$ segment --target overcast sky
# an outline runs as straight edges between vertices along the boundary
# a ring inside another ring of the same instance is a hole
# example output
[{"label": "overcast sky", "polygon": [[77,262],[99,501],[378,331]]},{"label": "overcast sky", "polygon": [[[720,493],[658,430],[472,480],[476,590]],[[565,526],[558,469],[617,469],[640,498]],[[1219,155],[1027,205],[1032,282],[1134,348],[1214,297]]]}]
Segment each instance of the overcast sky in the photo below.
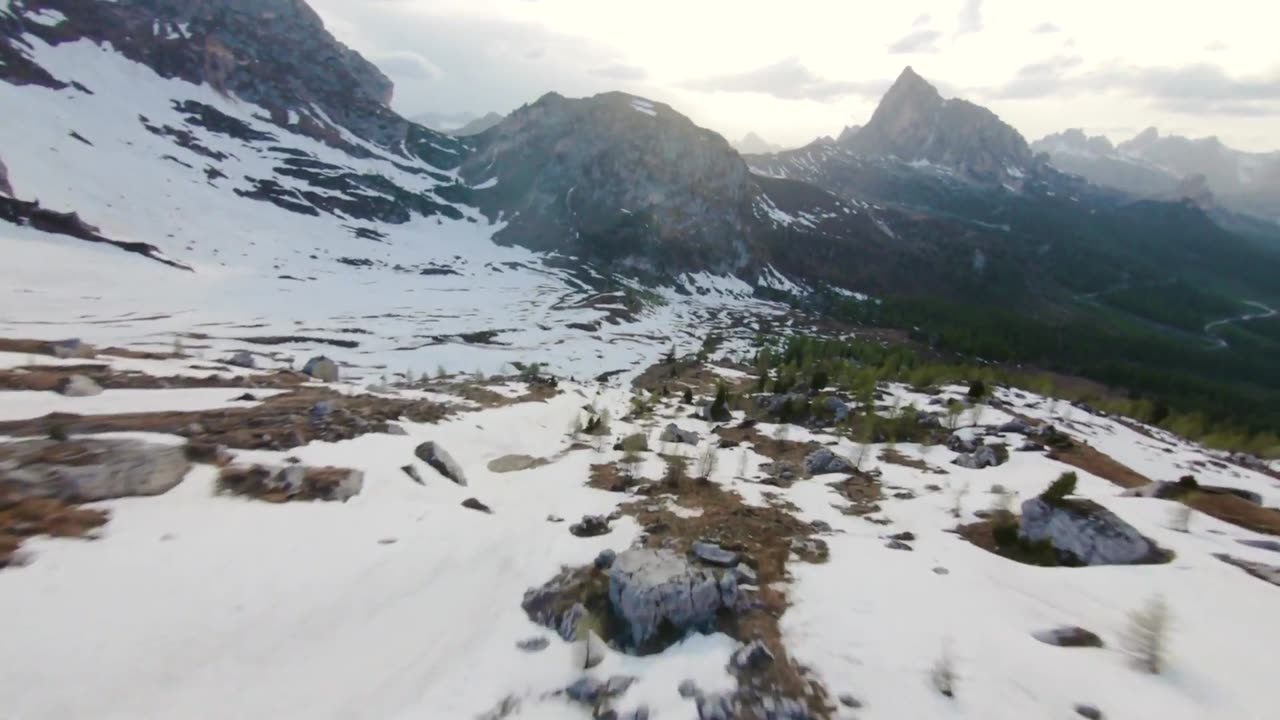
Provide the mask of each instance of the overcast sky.
[{"label": "overcast sky", "polygon": [[917,2],[821,0],[309,0],[337,37],[375,62],[397,83],[395,107],[405,114],[434,113],[441,117],[509,111],[552,90],[574,97],[618,89],[659,100],[735,141],[751,130],[772,142],[794,146],[866,121],[881,94],[907,64],[951,96],[961,96],[987,106],[1032,139],[1073,126],[1123,141],[1151,124],[1170,134],[1215,135],[1244,150],[1280,150],[1280,0],[932,0]]}]

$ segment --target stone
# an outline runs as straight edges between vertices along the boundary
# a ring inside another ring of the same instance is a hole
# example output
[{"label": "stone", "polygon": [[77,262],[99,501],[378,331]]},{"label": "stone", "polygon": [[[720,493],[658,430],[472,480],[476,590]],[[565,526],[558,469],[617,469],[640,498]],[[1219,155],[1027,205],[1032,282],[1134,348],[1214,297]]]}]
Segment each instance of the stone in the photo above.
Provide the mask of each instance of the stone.
[{"label": "stone", "polygon": [[711,696],[701,695],[696,698],[696,707],[698,720],[734,720],[737,716],[734,708],[733,695],[725,693]]},{"label": "stone", "polygon": [[849,708],[858,709],[862,707],[862,703],[850,693],[844,693],[838,696],[838,699],[841,704]]},{"label": "stone", "polygon": [[953,452],[962,453],[972,453],[977,450],[979,446],[978,441],[957,433],[951,435],[948,439],[947,444],[947,448]]},{"label": "stone", "polygon": [[958,455],[951,464],[970,469],[981,469],[998,466],[1002,463],[999,455],[992,447],[984,445],[973,452]]},{"label": "stone", "polygon": [[599,569],[606,570],[611,566],[616,558],[616,552],[611,549],[605,549],[600,552],[595,559],[594,566]]},{"label": "stone", "polygon": [[90,359],[96,357],[96,351],[93,346],[74,338],[65,340],[52,342],[50,346],[55,357],[63,359]]},{"label": "stone", "polygon": [[1061,626],[1033,632],[1032,636],[1037,640],[1043,643],[1060,647],[1092,647],[1099,648],[1105,646],[1101,638],[1094,633],[1076,626]]},{"label": "stone", "polygon": [[606,684],[598,679],[587,676],[583,676],[564,689],[566,694],[571,700],[586,704],[594,704],[602,695]]},{"label": "stone", "polygon": [[487,465],[488,470],[495,473],[505,473],[522,471],[549,464],[545,458],[537,458],[527,455],[513,454],[503,456],[490,461]]},{"label": "stone", "polygon": [[1022,452],[1035,452],[1042,451],[1045,449],[1043,445],[1034,441],[1027,439],[1029,440],[1024,440],[1022,444],[1018,446],[1017,451]]},{"label": "stone", "polygon": [[885,547],[889,549],[908,551],[913,551],[913,548],[907,544],[897,540],[891,540],[886,543]]},{"label": "stone", "polygon": [[224,361],[225,364],[238,367],[252,369],[256,369],[256,360],[253,354],[246,351],[238,351]]},{"label": "stone", "polygon": [[1088,704],[1076,704],[1074,709],[1077,714],[1089,720],[1103,720],[1104,716],[1102,712],[1095,706]]},{"label": "stone", "polygon": [[560,636],[567,642],[575,642],[578,638],[578,627],[583,618],[587,617],[589,613],[586,608],[582,603],[575,603],[571,608],[562,615],[555,629]]},{"label": "stone", "polygon": [[625,693],[637,679],[633,676],[615,675],[609,678],[605,683],[604,692],[607,697],[618,697]]},{"label": "stone", "polygon": [[1268,540],[1238,539],[1237,542],[1243,545],[1259,549],[1280,553],[1280,542]]},{"label": "stone", "polygon": [[277,489],[291,495],[296,493],[302,489],[306,478],[306,468],[300,465],[289,465],[280,471],[270,482]]},{"label": "stone", "polygon": [[70,397],[87,397],[101,395],[103,391],[102,387],[92,379],[84,375],[77,374],[71,376],[64,381],[58,391],[63,395]]},{"label": "stone", "polygon": [[414,455],[444,476],[460,486],[467,486],[467,481],[463,469],[444,449],[434,442],[428,441],[422,443],[416,447]]},{"label": "stone", "polygon": [[911,531],[904,531],[888,536],[889,539],[905,542],[911,542],[916,540],[916,536]]},{"label": "stone", "polygon": [[1255,577],[1280,587],[1280,567],[1242,559],[1226,554],[1215,554],[1214,557],[1222,561],[1240,568]]},{"label": "stone", "polygon": [[933,568],[932,572],[937,575],[949,575],[949,570],[944,567],[939,566]]},{"label": "stone", "polygon": [[548,648],[550,643],[548,639],[544,637],[536,637],[516,642],[517,649],[527,652],[540,652]]},{"label": "stone", "polygon": [[1057,551],[1084,565],[1136,564],[1156,562],[1161,558],[1158,548],[1134,528],[1113,513],[1093,503],[1051,503],[1037,496],[1023,503],[1019,535],[1025,541],[1034,543],[1047,542]]},{"label": "stone", "polygon": [[848,404],[839,398],[834,396],[829,396],[824,399],[823,404],[824,408],[833,415],[835,422],[842,422],[848,419],[850,412]]},{"label": "stone", "polygon": [[821,448],[809,454],[805,460],[805,467],[808,474],[813,476],[827,474],[853,472],[853,466],[850,461],[834,453],[829,448]]},{"label": "stone", "polygon": [[816,520],[809,523],[815,532],[833,532],[833,528],[828,522],[821,520]]},{"label": "stone", "polygon": [[731,657],[731,665],[738,670],[757,670],[767,666],[774,661],[774,656],[762,640],[757,639],[738,648]]},{"label": "stone", "polygon": [[754,585],[758,584],[758,576],[756,571],[752,568],[744,564],[740,563],[734,569],[734,576],[739,584]]},{"label": "stone", "polygon": [[474,510],[488,514],[492,514],[491,508],[475,498],[468,498],[461,502],[462,507]]},{"label": "stone", "polygon": [[681,443],[693,445],[697,445],[700,440],[700,436],[695,432],[681,429],[673,423],[669,423],[665,428],[659,438],[660,442],[673,443]]},{"label": "stone", "polygon": [[331,383],[338,382],[340,376],[339,369],[336,363],[330,359],[324,356],[318,356],[310,359],[303,367],[302,372],[320,381]]},{"label": "stone", "polygon": [[425,485],[425,483],[418,471],[417,468],[412,465],[406,465],[401,467],[401,470],[413,481],[420,485]]},{"label": "stone", "polygon": [[1002,433],[1016,433],[1025,435],[1032,432],[1032,427],[1025,421],[1020,418],[1015,418],[999,426],[998,431]]},{"label": "stone", "polygon": [[409,434],[407,430],[401,425],[397,423],[388,423],[386,427],[386,434],[394,436],[408,436]]},{"label": "stone", "polygon": [[678,694],[683,698],[690,699],[700,694],[700,690],[696,684],[692,679],[687,679],[680,682],[677,688]]},{"label": "stone", "polygon": [[718,545],[707,542],[694,542],[691,549],[694,556],[706,563],[723,567],[731,567],[737,564],[739,557],[738,553],[725,550]]},{"label": "stone", "polygon": [[570,526],[569,531],[574,535],[578,537],[593,537],[606,534],[611,531],[607,517],[598,515],[583,516],[581,521]]},{"label": "stone", "polygon": [[[0,482],[10,482],[18,487],[22,495],[53,497],[76,502],[88,502],[126,497],[161,495],[179,484],[190,468],[184,446],[129,439],[76,439],[59,442],[48,440],[32,440],[9,443],[4,446],[10,461],[0,468]],[[45,460],[55,448],[55,459]]]},{"label": "stone", "polygon": [[546,522],[556,523],[560,523],[565,521],[562,517],[553,514],[549,514],[546,518]]},{"label": "stone", "polygon": [[649,720],[651,713],[648,706],[641,704],[628,713],[619,716],[618,720]]},{"label": "stone", "polygon": [[725,603],[718,580],[710,570],[692,565],[684,558],[667,549],[632,549],[618,554],[609,571],[609,599],[615,614],[625,625],[628,644],[636,649],[649,647],[665,623],[680,636],[690,631],[711,630],[718,611],[729,604]]}]

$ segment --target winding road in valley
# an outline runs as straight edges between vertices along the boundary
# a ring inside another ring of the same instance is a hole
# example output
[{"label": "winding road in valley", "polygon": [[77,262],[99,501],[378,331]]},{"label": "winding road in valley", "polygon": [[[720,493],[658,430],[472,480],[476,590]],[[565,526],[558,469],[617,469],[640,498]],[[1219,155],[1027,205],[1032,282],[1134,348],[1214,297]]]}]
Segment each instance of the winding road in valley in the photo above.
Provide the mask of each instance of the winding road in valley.
[{"label": "winding road in valley", "polygon": [[1229,324],[1271,317],[1276,315],[1278,311],[1262,303],[1254,301],[1244,301],[1244,304],[1258,308],[1258,312],[1248,313],[1240,316],[1216,320],[1205,325],[1203,331],[1215,344],[1215,349],[1225,349],[1230,346],[1225,340],[1213,334],[1215,329]]}]

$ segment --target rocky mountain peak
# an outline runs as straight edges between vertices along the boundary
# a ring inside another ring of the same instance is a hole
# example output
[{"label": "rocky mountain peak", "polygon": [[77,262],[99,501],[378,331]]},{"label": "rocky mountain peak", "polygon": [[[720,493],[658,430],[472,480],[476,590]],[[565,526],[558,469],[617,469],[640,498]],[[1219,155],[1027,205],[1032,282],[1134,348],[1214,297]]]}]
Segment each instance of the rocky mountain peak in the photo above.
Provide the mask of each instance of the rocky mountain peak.
[{"label": "rocky mountain peak", "polygon": [[753,131],[746,134],[743,138],[734,144],[735,148],[742,154],[758,154],[773,153],[781,151],[782,147],[769,142]]},{"label": "rocky mountain peak", "polygon": [[1016,182],[1038,164],[1024,137],[985,108],[963,100],[944,100],[938,90],[908,66],[887,92],[865,127],[853,134],[842,134],[842,144],[856,153],[869,156],[894,157],[907,162],[926,162],[948,168],[975,180],[1006,183]]}]

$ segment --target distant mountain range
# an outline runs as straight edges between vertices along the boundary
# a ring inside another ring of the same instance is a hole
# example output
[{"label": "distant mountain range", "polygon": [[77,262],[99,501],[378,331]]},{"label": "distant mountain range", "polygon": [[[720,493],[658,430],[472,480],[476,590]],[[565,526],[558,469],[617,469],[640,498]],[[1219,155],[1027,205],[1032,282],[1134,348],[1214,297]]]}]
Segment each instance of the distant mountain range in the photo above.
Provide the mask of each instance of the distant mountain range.
[{"label": "distant mountain range", "polygon": [[733,144],[736,150],[743,154],[763,154],[779,152],[784,149],[782,146],[773,144],[766,141],[754,132],[748,132],[742,139]]},{"label": "distant mountain range", "polygon": [[1229,148],[1216,137],[1193,139],[1177,136],[1161,136],[1155,128],[1148,128],[1129,141],[1114,145],[1105,137],[1089,137],[1082,130],[1074,129],[1048,136],[1031,144],[1034,151],[1047,153],[1055,167],[1082,176],[1095,184],[1115,188],[1140,197],[1168,198],[1189,197],[1209,206],[1215,205],[1280,223],[1280,152],[1250,153]]},{"label": "distant mountain range", "polygon": [[411,117],[413,121],[435,130],[447,133],[455,137],[464,137],[479,134],[501,122],[504,116],[493,111],[481,116],[468,113],[454,114],[422,113]]}]

